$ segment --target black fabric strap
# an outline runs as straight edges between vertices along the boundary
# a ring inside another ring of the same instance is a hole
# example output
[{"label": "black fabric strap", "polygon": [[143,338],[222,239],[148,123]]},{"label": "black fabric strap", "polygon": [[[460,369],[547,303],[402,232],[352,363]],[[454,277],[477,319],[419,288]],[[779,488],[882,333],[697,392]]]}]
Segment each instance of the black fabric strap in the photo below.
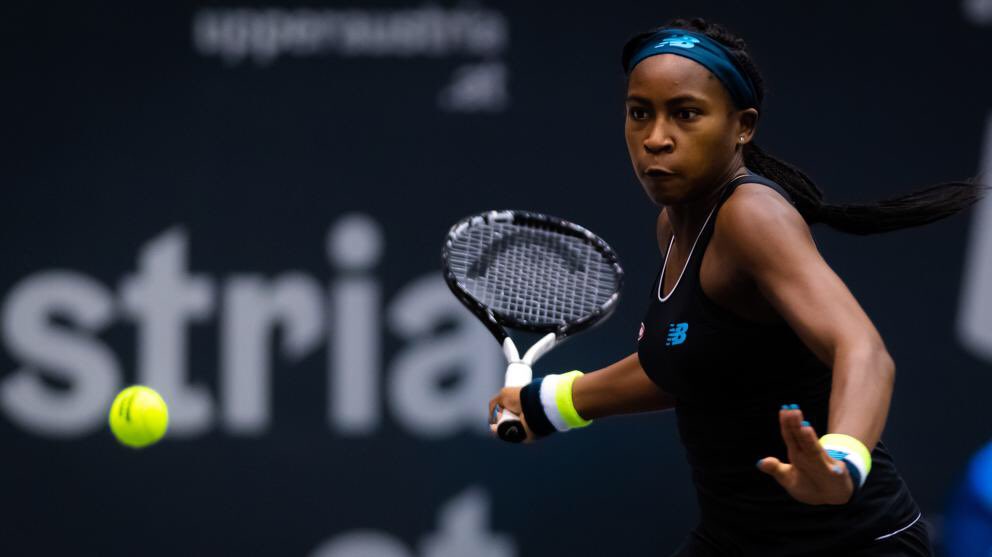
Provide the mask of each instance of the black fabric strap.
[{"label": "black fabric strap", "polygon": [[520,394],[521,407],[528,426],[533,433],[538,437],[543,437],[556,432],[556,429],[546,416],[540,397],[540,390],[543,377],[535,379],[521,389]]},{"label": "black fabric strap", "polygon": [[781,186],[777,183],[765,177],[748,170],[748,174],[743,175],[736,178],[727,183],[724,187],[724,191],[720,198],[718,203],[722,205],[738,186],[745,183],[757,183],[767,186],[776,191],[786,199],[790,204],[795,205],[795,201],[789,193]]},{"label": "black fabric strap", "polygon": [[849,502],[854,501],[858,496],[861,490],[861,476],[860,472],[856,466],[847,460],[846,459],[842,461],[847,469],[852,480],[854,488]]}]

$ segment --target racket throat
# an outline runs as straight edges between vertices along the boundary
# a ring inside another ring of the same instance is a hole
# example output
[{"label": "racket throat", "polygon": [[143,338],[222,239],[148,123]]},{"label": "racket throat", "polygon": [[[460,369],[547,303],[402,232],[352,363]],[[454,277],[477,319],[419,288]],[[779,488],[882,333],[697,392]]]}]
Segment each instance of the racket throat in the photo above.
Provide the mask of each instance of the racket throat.
[{"label": "racket throat", "polygon": [[505,385],[512,387],[527,385],[532,379],[533,374],[531,366],[521,361],[518,361],[509,363],[505,375]]},{"label": "racket throat", "polygon": [[503,351],[509,365],[506,370],[505,381],[505,386],[522,386],[530,382],[533,376],[532,367],[534,362],[554,347],[557,341],[556,333],[548,333],[529,348],[521,359],[519,352],[511,338],[507,336],[502,343]]}]

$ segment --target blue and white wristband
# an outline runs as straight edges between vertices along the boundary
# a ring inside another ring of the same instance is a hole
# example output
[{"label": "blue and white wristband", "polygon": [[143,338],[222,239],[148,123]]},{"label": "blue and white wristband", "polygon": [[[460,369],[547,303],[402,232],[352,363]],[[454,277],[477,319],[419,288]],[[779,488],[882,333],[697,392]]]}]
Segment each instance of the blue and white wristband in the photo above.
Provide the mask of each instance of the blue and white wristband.
[{"label": "blue and white wristband", "polygon": [[553,374],[545,377],[540,386],[540,399],[545,416],[557,431],[567,431],[569,428],[561,414],[557,409],[557,405],[555,395],[561,379],[560,375]]},{"label": "blue and white wristband", "polygon": [[820,438],[820,443],[831,457],[844,463],[854,483],[855,494],[862,488],[871,469],[871,458],[870,453],[863,443],[851,436],[842,434],[827,434]]},{"label": "blue and white wristband", "polygon": [[572,387],[575,380],[584,374],[578,370],[559,375],[553,374],[533,381],[521,390],[521,405],[529,427],[536,436],[541,437],[549,434],[587,426],[593,422],[581,417],[576,410],[572,398]]}]

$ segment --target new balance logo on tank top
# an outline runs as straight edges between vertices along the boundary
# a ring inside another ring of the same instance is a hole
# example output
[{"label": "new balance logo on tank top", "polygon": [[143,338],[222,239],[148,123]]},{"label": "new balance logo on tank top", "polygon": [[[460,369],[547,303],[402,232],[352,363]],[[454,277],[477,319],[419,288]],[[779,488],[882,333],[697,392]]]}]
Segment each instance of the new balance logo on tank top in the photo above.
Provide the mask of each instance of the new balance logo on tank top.
[{"label": "new balance logo on tank top", "polygon": [[[687,455],[699,502],[701,523],[696,530],[728,555],[795,555],[870,543],[907,525],[920,513],[881,441],[872,453],[873,467],[864,488],[852,502],[837,506],[811,506],[795,500],[772,478],[754,467],[758,459],[772,455],[787,463],[786,449],[780,433],[778,413],[782,404],[797,403],[820,436],[826,433],[832,373],[802,342],[785,322],[766,324],[753,323],[721,307],[701,290],[699,269],[714,231],[719,209],[741,183],[757,183],[771,188],[791,201],[787,193],[775,183],[754,173],[729,181],[694,242],[684,269],[663,264],[651,289],[650,302],[638,337],[638,359],[650,378],[677,401],[675,409],[679,434]],[[662,273],[679,273],[671,291],[664,295]]]},{"label": "new balance logo on tank top", "polygon": [[680,323],[676,324],[672,323],[669,326],[666,346],[678,345],[683,343],[686,339],[688,327],[688,323]]}]

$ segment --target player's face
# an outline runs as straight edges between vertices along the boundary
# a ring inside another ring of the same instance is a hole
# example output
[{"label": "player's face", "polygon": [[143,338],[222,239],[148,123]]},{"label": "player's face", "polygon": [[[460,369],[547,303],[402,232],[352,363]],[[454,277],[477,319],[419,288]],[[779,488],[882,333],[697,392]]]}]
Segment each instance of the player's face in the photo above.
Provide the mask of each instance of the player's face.
[{"label": "player's face", "polygon": [[627,145],[635,173],[649,197],[658,205],[669,205],[687,202],[706,194],[713,184],[727,177],[732,165],[740,162],[737,146],[741,132],[749,139],[751,130],[741,130],[741,112],[736,110],[725,87],[708,69],[691,60],[674,54],[663,54],[646,58],[635,67],[628,79],[625,132]]}]

